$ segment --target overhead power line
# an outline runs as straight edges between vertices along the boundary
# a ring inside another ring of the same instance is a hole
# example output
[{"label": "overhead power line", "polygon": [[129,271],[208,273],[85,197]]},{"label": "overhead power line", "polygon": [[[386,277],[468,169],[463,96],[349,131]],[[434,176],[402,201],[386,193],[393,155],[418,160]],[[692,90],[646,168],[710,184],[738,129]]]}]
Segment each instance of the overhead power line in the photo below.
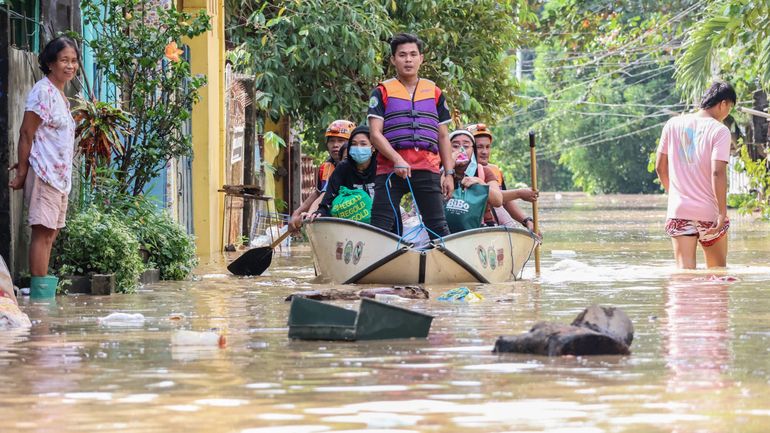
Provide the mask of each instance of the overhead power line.
[{"label": "overhead power line", "polygon": [[591,142],[560,149],[543,152],[542,153],[538,152],[538,156],[547,157],[554,156],[569,150],[588,147],[624,138],[638,134],[642,132],[663,126],[667,122],[665,121],[656,124],[627,133],[622,135],[610,137]]},{"label": "overhead power line", "polygon": [[651,104],[629,103],[606,103],[587,101],[579,101],[557,100],[547,99],[544,97],[538,97],[526,95],[514,95],[515,97],[534,100],[542,100],[551,103],[576,104],[577,105],[590,105],[608,107],[633,107],[656,108],[667,108],[680,107],[686,105],[686,103],[662,104]]}]

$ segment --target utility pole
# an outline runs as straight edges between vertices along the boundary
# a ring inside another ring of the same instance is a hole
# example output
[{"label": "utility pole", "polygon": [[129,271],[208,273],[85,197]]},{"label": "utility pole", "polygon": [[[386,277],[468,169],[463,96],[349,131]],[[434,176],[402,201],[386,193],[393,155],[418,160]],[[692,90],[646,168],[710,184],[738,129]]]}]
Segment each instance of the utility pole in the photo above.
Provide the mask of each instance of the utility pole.
[{"label": "utility pole", "polygon": [[[753,130],[753,135],[752,139],[753,145],[751,149],[751,155],[754,160],[759,159],[761,150],[764,149],[768,142],[768,119],[760,116],[752,116]],[[756,111],[767,112],[768,102],[767,93],[761,89],[754,92],[753,97],[754,102],[753,107]]]}]

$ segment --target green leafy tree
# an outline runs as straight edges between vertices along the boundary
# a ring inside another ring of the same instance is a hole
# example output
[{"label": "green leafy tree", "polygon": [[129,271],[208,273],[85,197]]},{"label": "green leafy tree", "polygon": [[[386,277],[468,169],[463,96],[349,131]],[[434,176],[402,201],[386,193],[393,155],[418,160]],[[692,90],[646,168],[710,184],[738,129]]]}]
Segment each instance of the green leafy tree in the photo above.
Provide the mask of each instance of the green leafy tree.
[{"label": "green leafy tree", "polygon": [[[677,60],[676,78],[679,85],[692,99],[696,99],[708,85],[715,74],[725,79],[734,85],[739,96],[754,93],[757,101],[767,98],[756,98],[760,93],[770,91],[770,3],[765,1],[729,0],[725,2],[712,3],[706,8],[704,16],[688,31],[683,53]],[[767,198],[770,181],[767,143],[753,143],[756,149],[765,146],[764,152],[749,152],[745,144],[741,150],[741,161],[735,168],[746,172],[755,195],[753,199],[743,203],[741,210],[747,213],[759,208],[762,218],[770,219],[770,203]],[[755,128],[766,127],[762,119],[754,124]],[[758,154],[761,158],[751,158],[750,153]]]},{"label": "green leafy tree", "polygon": [[745,171],[749,178],[749,186],[751,190],[764,192],[762,195],[756,194],[749,194],[748,199],[741,203],[739,207],[739,211],[744,214],[751,214],[757,209],[761,218],[770,222],[770,196],[767,195],[770,190],[770,164],[767,158],[758,160],[753,159],[749,154],[748,145],[741,145],[740,156],[736,169]]},{"label": "green leafy tree", "polygon": [[135,195],[140,194],[147,183],[157,175],[171,158],[191,155],[191,138],[181,133],[184,123],[190,118],[192,105],[198,100],[198,89],[206,84],[206,77],[192,76],[189,63],[184,60],[178,47],[184,37],[193,38],[210,29],[209,17],[202,11],[195,16],[178,11],[174,7],[162,8],[141,0],[84,0],[81,5],[84,22],[93,28],[95,37],[86,42],[93,51],[97,69],[107,83],[118,89],[121,106],[131,117],[131,134],[122,135],[123,152],[114,154],[115,173],[120,190]]},{"label": "green leafy tree", "polygon": [[320,130],[337,118],[347,118],[359,123],[365,118],[366,103],[372,86],[383,76],[384,41],[392,30],[385,8],[379,1],[369,0],[329,2],[321,0],[281,1],[229,0],[226,5],[228,15],[229,40],[240,46],[236,66],[255,74],[255,83],[258,90],[256,103],[274,119],[287,115],[304,120],[308,129]]},{"label": "green leafy tree", "polygon": [[[512,73],[516,58],[510,53],[526,41],[526,28],[537,20],[526,1],[466,0],[436,0],[434,1],[390,2],[390,16],[397,30],[417,34],[426,44],[425,61],[420,74],[433,80],[445,91],[451,107],[459,110],[465,120],[475,123],[480,121],[491,122],[508,113],[516,90],[516,80]],[[395,74],[391,65],[389,72]]]},{"label": "green leafy tree", "polygon": [[515,87],[510,72],[512,65],[509,53],[523,33],[522,24],[534,19],[524,0],[504,1],[439,0],[427,2],[401,2],[377,0],[363,0],[332,2],[318,0],[286,1],[229,0],[227,4],[229,39],[238,46],[238,52],[231,56],[239,67],[256,75],[257,103],[274,118],[287,114],[303,120],[307,129],[317,132],[335,118],[348,118],[359,123],[365,119],[366,103],[374,84],[392,75],[388,38],[398,31],[416,32],[426,43],[426,61],[422,75],[436,81],[449,95],[450,105],[457,106],[468,120],[487,120],[505,112],[511,103]]},{"label": "green leafy tree", "polygon": [[518,107],[497,126],[502,164],[517,176],[528,179],[529,159],[524,145],[528,129],[535,130],[539,139],[538,165],[548,170],[539,170],[541,188],[571,189],[575,187],[593,193],[658,191],[653,175],[647,171],[648,154],[654,150],[662,125],[667,118],[685,108],[675,87],[673,61],[685,29],[697,16],[699,10],[697,1],[675,1],[663,5],[647,1],[604,2],[599,1],[553,0],[544,2],[535,31],[539,37],[530,61],[524,64]]},{"label": "green leafy tree", "polygon": [[[538,186],[540,190],[549,191],[564,191],[576,189],[572,181],[572,172],[564,165],[559,163],[558,155],[545,155],[544,152],[549,152],[549,138],[539,130],[535,129],[537,123],[547,117],[546,109],[548,105],[544,99],[537,99],[525,109],[516,109],[516,114],[504,119],[493,128],[494,138],[491,161],[500,166],[506,178],[506,186],[512,188],[521,183],[528,185],[531,183],[531,165],[529,147],[529,130],[536,131],[536,148],[539,154],[537,163],[538,171]],[[536,91],[531,85],[523,90],[524,94],[533,98],[540,97],[543,93]]]},{"label": "green leafy tree", "polygon": [[682,54],[677,60],[677,82],[686,93],[695,99],[699,97],[712,79],[715,72],[735,85],[739,94],[762,88],[766,91],[770,88],[770,3],[763,1],[730,0],[712,3],[706,8],[704,17],[689,29]]}]

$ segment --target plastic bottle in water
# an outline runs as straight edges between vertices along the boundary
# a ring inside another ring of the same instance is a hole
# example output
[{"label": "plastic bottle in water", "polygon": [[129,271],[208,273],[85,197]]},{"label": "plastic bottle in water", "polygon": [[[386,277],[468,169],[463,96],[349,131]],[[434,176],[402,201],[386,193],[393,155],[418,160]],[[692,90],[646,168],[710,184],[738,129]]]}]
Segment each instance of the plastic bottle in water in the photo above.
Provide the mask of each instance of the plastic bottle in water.
[{"label": "plastic bottle in water", "polygon": [[220,334],[212,331],[203,332],[184,330],[176,330],[171,338],[172,345],[179,346],[217,346],[223,349],[226,345],[226,338],[224,334]]}]

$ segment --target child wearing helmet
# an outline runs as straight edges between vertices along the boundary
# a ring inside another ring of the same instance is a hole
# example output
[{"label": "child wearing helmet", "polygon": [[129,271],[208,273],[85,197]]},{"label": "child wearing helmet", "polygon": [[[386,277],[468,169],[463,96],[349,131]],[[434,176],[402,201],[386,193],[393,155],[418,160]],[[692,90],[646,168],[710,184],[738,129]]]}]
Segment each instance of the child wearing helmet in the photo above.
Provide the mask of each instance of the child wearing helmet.
[{"label": "child wearing helmet", "polygon": [[316,209],[321,198],[327,187],[328,182],[335,168],[341,157],[340,150],[348,141],[351,133],[356,126],[354,123],[347,120],[336,120],[327,127],[325,134],[326,146],[329,153],[329,157],[318,169],[316,176],[316,187],[313,191],[292,214],[290,224],[291,230],[298,230],[302,224],[303,214]]},{"label": "child wearing helmet", "polygon": [[[443,198],[450,198],[454,188],[454,163],[452,159],[447,126],[451,119],[444,95],[434,83],[418,76],[419,68],[424,58],[422,52],[423,42],[414,35],[401,33],[391,38],[391,62],[396,68],[396,78],[384,81],[373,90],[369,103],[368,116],[371,140],[378,152],[375,192],[372,208],[371,224],[379,228],[398,233],[397,217],[390,200],[397,206],[404,194],[411,191],[431,236],[447,236],[449,232],[444,212]],[[440,164],[446,168],[445,175],[440,174]]]}]

